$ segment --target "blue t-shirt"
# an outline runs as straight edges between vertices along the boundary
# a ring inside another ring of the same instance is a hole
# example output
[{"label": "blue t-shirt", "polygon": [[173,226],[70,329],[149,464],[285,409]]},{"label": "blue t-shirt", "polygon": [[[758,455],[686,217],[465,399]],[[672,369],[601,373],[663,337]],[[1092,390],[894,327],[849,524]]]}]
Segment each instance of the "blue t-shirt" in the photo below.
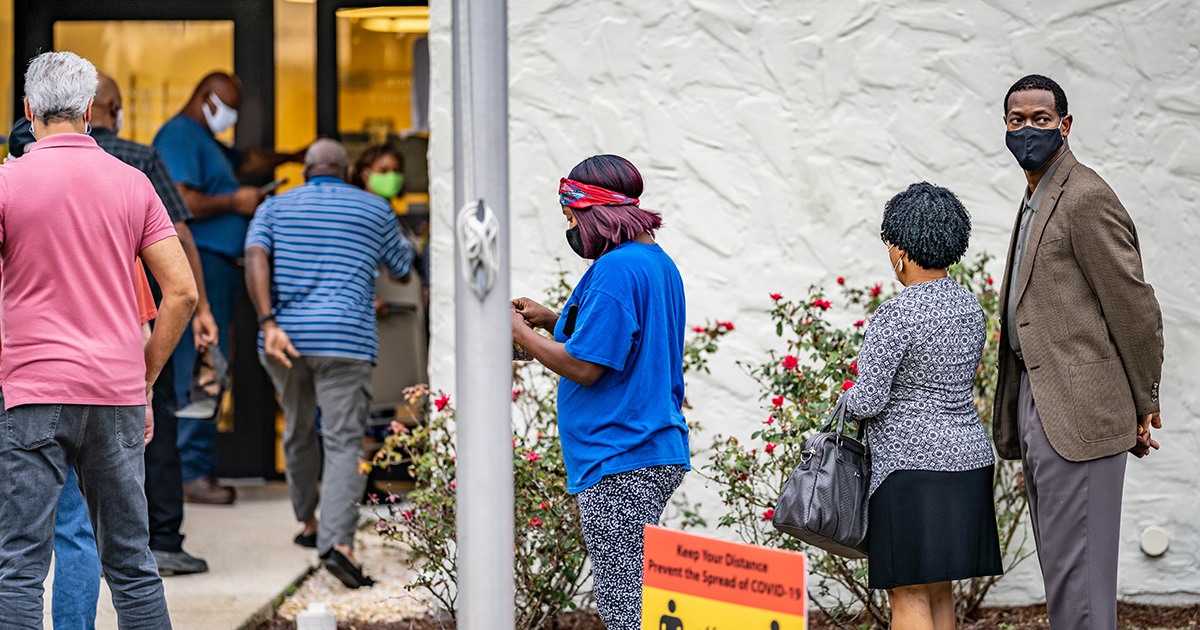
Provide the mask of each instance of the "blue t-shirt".
[{"label": "blue t-shirt", "polygon": [[[685,297],[682,279],[672,259],[658,246],[629,241],[598,259],[586,272],[571,295],[555,328],[555,341],[565,342],[567,352],[573,357],[606,366],[602,376],[589,387],[561,377],[558,395],[558,421],[570,493],[577,493],[600,481],[603,476],[658,465],[681,465],[690,468],[687,426],[682,411],[684,388],[682,365],[685,325]],[[567,335],[569,319],[573,319],[573,330]]]},{"label": "blue t-shirt", "polygon": [[[234,193],[240,185],[235,171],[242,158],[240,151],[225,146],[215,139],[207,128],[194,120],[180,114],[167,121],[155,136],[153,144],[163,159],[172,178],[178,183],[186,185],[206,195],[222,195]],[[198,249],[232,258],[242,258],[243,246],[249,218],[235,213],[228,213],[209,218],[193,220],[189,225]]]},{"label": "blue t-shirt", "polygon": [[[384,198],[349,185],[336,178],[319,176],[284,194],[268,199],[260,206],[250,226],[244,246],[261,246],[272,258],[272,302],[277,324],[285,331],[300,354],[310,356],[328,356],[375,361],[378,344],[374,303],[376,270],[381,264],[396,277],[408,275],[416,249],[401,234],[396,216]],[[263,336],[260,331],[258,345],[262,353]]]}]

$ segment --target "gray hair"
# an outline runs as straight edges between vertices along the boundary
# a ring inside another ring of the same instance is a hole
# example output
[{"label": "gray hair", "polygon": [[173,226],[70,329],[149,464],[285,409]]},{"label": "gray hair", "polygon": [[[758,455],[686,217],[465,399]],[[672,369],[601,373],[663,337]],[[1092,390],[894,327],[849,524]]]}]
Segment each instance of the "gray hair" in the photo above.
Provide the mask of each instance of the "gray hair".
[{"label": "gray hair", "polygon": [[39,119],[44,123],[53,123],[79,120],[84,117],[89,103],[94,97],[98,84],[98,72],[91,62],[71,52],[50,52],[41,54],[32,60],[27,70],[25,84],[25,94],[34,118]]},{"label": "gray hair", "polygon": [[345,147],[339,142],[329,138],[324,138],[314,141],[308,148],[305,157],[305,167],[315,167],[319,166],[345,168],[349,168],[349,160]]}]

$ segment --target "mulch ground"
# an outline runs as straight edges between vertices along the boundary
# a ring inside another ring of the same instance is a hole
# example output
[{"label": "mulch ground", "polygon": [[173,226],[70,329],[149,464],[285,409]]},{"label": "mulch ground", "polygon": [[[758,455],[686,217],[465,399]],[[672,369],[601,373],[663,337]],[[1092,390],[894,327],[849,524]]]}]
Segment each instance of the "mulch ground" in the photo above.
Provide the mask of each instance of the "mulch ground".
[{"label": "mulch ground", "polygon": [[[1118,606],[1119,630],[1200,630],[1200,605],[1184,606],[1155,606],[1120,602]],[[1050,630],[1044,604],[1022,607],[984,608],[980,619],[960,626],[964,630]],[[387,623],[348,621],[339,621],[338,630],[454,630],[455,626],[453,620],[415,619]],[[546,630],[605,630],[604,625],[594,613],[570,613],[563,616],[555,626]],[[809,630],[843,630],[840,626],[832,622],[820,613],[813,613],[808,626]],[[296,630],[296,622],[283,619],[275,619],[261,626],[260,630]],[[842,626],[855,630],[861,627],[862,620],[842,620]]]},{"label": "mulch ground", "polygon": [[[1189,630],[1196,630],[1200,621],[1200,605],[1184,606],[1156,606],[1118,602],[1118,629],[1123,630],[1180,629]],[[1044,604],[1017,608],[984,608],[982,619],[963,626],[963,630],[1049,630],[1049,625]]]}]

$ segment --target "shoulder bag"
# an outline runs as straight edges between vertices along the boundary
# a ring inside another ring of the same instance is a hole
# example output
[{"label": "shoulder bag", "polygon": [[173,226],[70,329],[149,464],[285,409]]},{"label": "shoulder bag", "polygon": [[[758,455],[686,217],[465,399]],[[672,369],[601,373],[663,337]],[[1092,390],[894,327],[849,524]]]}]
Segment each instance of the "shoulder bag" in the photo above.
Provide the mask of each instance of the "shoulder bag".
[{"label": "shoulder bag", "polygon": [[861,422],[853,437],[845,433],[844,397],[837,402],[826,424],[806,441],[799,464],[784,486],[773,515],[772,523],[776,529],[826,551],[851,559],[867,558],[867,502],[870,479],[870,459],[865,437],[865,421]]}]

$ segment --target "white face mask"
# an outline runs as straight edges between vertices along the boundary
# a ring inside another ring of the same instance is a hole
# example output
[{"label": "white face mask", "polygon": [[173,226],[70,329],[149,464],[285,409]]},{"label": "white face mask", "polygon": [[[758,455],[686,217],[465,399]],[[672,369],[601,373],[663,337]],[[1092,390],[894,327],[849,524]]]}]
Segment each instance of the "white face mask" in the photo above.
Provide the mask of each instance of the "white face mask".
[{"label": "white face mask", "polygon": [[211,113],[207,107],[203,107],[204,114],[208,125],[211,131],[215,135],[219,135],[237,123],[238,115],[237,110],[227,105],[223,102],[214,94],[210,94],[209,100],[214,109]]},{"label": "white face mask", "polygon": [[123,108],[117,110],[114,126],[114,135],[119,134],[123,127],[124,123]]},{"label": "white face mask", "polygon": [[[902,262],[902,258],[899,258],[896,263],[892,267],[893,275],[896,281],[903,283],[900,279],[898,275],[898,269]],[[895,245],[890,245],[888,251],[889,253]]]}]

